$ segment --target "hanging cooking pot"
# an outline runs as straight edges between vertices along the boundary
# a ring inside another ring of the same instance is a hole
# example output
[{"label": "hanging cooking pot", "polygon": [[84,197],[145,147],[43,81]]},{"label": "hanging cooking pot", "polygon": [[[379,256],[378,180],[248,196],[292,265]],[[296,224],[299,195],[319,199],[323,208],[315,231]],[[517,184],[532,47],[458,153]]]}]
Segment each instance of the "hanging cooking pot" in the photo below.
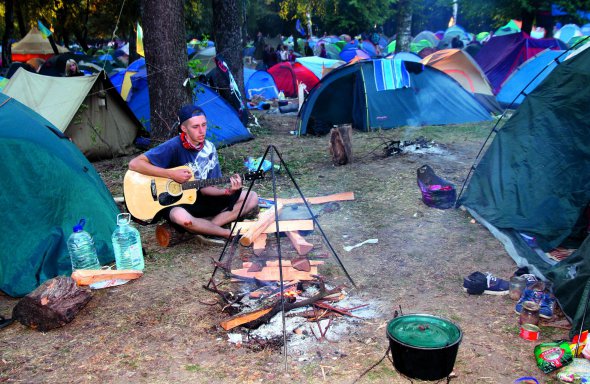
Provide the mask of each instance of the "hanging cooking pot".
[{"label": "hanging cooking pot", "polygon": [[424,380],[439,380],[446,377],[452,372],[460,343],[462,339],[462,332],[459,327],[447,319],[427,314],[411,314],[395,318],[388,323],[387,330],[394,366],[399,372],[409,377]]}]

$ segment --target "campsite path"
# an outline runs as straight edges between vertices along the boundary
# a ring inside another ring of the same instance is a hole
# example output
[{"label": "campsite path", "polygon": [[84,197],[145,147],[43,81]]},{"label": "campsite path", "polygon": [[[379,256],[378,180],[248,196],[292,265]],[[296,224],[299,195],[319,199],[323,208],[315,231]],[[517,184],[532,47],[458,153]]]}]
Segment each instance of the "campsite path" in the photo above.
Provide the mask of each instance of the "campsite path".
[{"label": "campsite path", "polygon": [[[327,149],[328,137],[294,137],[288,133],[295,128],[294,116],[259,114],[261,128],[255,140],[220,150],[225,171],[235,170],[245,156],[260,156],[268,144],[277,145],[307,197],[354,190],[356,201],[340,203],[337,211],[320,215],[320,223],[359,289],[350,291],[352,296],[370,303],[377,315],[349,330],[347,334],[332,342],[312,342],[307,354],[289,355],[287,372],[280,348],[251,348],[229,344],[227,333],[217,326],[224,317],[217,306],[206,305],[215,298],[201,287],[211,275],[210,257],[218,258],[219,247],[200,246],[191,241],[164,250],[156,244],[152,227],[140,227],[146,254],[146,275],[131,284],[96,292],[87,307],[68,326],[46,333],[40,333],[17,324],[0,331],[0,382],[26,382],[251,383],[258,382],[281,383],[351,383],[364,371],[382,357],[388,346],[384,328],[400,305],[404,313],[426,313],[446,317],[461,326],[463,337],[455,365],[456,383],[508,383],[522,376],[543,376],[533,362],[533,344],[519,338],[514,303],[506,296],[470,296],[462,291],[462,278],[477,270],[508,278],[517,267],[499,242],[463,210],[437,210],[423,205],[416,182],[416,170],[424,164],[430,164],[439,175],[460,186],[489,127],[472,128],[452,127],[414,132],[407,130],[353,134],[354,164],[338,167],[332,165]],[[419,135],[435,137],[442,154],[411,153],[390,157],[383,156],[381,147],[386,140],[412,138]],[[129,157],[94,163],[113,195],[121,195],[121,182]],[[408,383],[386,359],[362,379],[363,383]],[[347,282],[332,261],[324,271],[332,283]],[[541,339],[548,340],[566,336],[568,331],[545,327]],[[17,300],[0,295],[0,314],[9,314]],[[286,197],[296,196],[282,174],[278,181],[279,192]],[[366,244],[347,252],[342,247],[377,238],[378,244]],[[256,186],[263,195],[270,196],[270,182]],[[544,382],[550,382],[552,377],[542,377]]]}]

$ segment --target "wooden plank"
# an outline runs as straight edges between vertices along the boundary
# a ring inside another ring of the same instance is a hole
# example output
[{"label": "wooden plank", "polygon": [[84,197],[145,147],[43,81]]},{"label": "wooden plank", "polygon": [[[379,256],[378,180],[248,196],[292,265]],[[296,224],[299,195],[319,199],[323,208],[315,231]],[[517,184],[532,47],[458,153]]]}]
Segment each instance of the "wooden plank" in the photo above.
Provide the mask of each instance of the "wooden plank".
[{"label": "wooden plank", "polygon": [[264,308],[243,314],[240,314],[227,320],[221,322],[220,324],[222,328],[226,331],[259,318],[270,312],[272,309],[272,307],[268,308]]},{"label": "wooden plank", "polygon": [[[309,204],[321,204],[329,202],[338,201],[350,201],[354,200],[354,192],[345,192],[329,195],[317,197],[311,197],[306,199]],[[279,198],[278,201],[286,205],[288,204],[303,203],[303,199],[299,198],[293,198],[287,199]]]},{"label": "wooden plank", "polygon": [[[314,225],[313,220],[280,220],[279,223],[279,232],[295,231],[314,230]],[[243,233],[251,226],[256,222],[254,221],[248,221],[244,222],[238,222],[236,228],[233,233],[236,233],[239,229]],[[262,233],[275,233],[275,227],[274,223],[268,226]]]},{"label": "wooden plank", "polygon": [[287,231],[286,234],[296,250],[298,254],[302,256],[308,254],[312,250],[314,246],[310,243],[305,240],[297,231]]},{"label": "wooden plank", "polygon": [[[277,267],[280,265],[279,264],[278,260],[267,260],[266,262],[266,266],[269,267]],[[319,260],[310,260],[310,265],[315,266],[322,265],[326,262]],[[283,260],[282,263],[283,267],[291,267],[291,260]],[[248,269],[252,264],[252,262],[243,262],[243,268]]]},{"label": "wooden plank", "polygon": [[277,202],[276,207],[272,207],[266,211],[260,214],[257,221],[253,224],[248,229],[240,238],[240,244],[244,246],[250,246],[255,238],[259,235],[264,232],[266,228],[275,223],[275,212],[278,216],[284,204]]},{"label": "wooden plank", "polygon": [[258,256],[262,254],[266,247],[267,237],[269,236],[265,233],[263,233],[259,235],[259,236],[255,238],[253,243],[252,245],[254,254]]},{"label": "wooden plank", "polygon": [[97,282],[102,281],[116,279],[129,280],[136,279],[142,276],[144,272],[137,270],[75,270],[71,276],[76,282],[78,286],[86,285],[90,285]]},{"label": "wooden plank", "polygon": [[[248,268],[232,270],[231,273],[238,276],[248,278],[255,278],[262,281],[280,281],[280,274],[278,266],[277,267],[271,266],[272,267],[266,266],[261,271],[255,272],[248,272]],[[298,271],[291,267],[287,267],[283,266],[283,281],[289,281],[296,280],[305,281],[314,280],[313,275],[318,275],[317,266],[312,266],[309,272]]]}]

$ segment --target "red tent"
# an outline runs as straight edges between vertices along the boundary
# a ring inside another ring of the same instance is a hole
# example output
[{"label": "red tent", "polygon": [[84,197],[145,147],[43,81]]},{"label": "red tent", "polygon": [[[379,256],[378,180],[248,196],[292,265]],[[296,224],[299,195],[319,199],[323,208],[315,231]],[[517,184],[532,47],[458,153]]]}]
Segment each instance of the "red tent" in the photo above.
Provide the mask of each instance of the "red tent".
[{"label": "red tent", "polygon": [[272,76],[279,91],[283,91],[286,97],[297,97],[298,89],[297,83],[302,83],[306,84],[308,91],[319,82],[319,79],[313,73],[313,72],[298,63],[293,64],[289,62],[283,62],[275,65],[268,69],[268,73]]}]

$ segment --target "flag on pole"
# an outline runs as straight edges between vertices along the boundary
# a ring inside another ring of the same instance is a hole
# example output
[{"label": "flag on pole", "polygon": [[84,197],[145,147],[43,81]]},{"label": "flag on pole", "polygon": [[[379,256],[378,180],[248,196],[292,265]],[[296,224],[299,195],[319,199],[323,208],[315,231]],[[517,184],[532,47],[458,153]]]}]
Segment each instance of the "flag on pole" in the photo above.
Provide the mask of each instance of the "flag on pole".
[{"label": "flag on pole", "polygon": [[301,24],[300,20],[298,18],[296,21],[296,29],[301,35],[305,36],[306,34],[305,30]]},{"label": "flag on pole", "polygon": [[145,57],[145,55],[143,43],[143,31],[138,21],[137,24],[137,39],[136,43],[137,47],[137,52],[140,56]]},{"label": "flag on pole", "polygon": [[43,37],[47,38],[52,34],[51,30],[50,30],[46,27],[43,24],[39,19],[38,22],[38,26],[39,30]]}]

